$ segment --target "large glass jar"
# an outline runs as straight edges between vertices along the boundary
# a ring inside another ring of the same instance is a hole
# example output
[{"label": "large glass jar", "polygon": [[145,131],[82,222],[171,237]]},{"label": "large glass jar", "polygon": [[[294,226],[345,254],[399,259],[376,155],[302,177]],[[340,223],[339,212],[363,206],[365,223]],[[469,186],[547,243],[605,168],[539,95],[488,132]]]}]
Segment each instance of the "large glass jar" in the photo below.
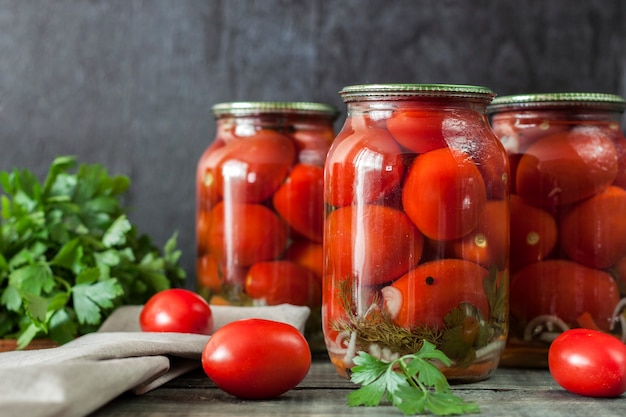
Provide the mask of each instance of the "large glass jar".
[{"label": "large glass jar", "polygon": [[345,124],[330,148],[325,167],[324,283],[322,316],[326,344],[331,360],[341,375],[348,376],[356,353],[365,351],[384,360],[416,352],[424,339],[432,342],[452,360],[452,365],[441,369],[449,380],[469,381],[485,379],[496,369],[507,334],[508,293],[508,162],[505,151],[488,124],[485,108],[495,95],[484,87],[452,85],[383,84],[348,86],[340,92],[348,111]]},{"label": "large glass jar", "polygon": [[320,322],[322,267],[323,206],[323,167],[327,152],[334,138],[333,124],[338,114],[334,107],[320,103],[296,102],[234,102],[217,104],[212,109],[216,118],[217,130],[215,139],[200,158],[197,169],[197,289],[211,304],[246,305],[275,305],[285,303],[310,306],[312,310],[306,333],[313,350],[324,349]]},{"label": "large glass jar", "polygon": [[626,103],[620,96],[592,93],[555,93],[497,97],[488,108],[492,126],[507,150],[511,163],[511,264],[510,335],[502,360],[502,366],[547,367],[547,351],[552,340],[564,330],[574,327],[599,329],[626,340],[626,174],[626,144],[620,122]]}]

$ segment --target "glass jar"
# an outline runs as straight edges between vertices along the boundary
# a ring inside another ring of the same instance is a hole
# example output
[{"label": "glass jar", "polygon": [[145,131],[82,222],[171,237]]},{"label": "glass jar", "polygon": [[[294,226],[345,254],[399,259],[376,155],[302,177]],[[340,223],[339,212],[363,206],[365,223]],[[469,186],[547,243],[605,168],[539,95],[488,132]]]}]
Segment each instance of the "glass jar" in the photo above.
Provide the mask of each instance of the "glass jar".
[{"label": "glass jar", "polygon": [[448,379],[461,381],[484,380],[495,370],[507,336],[508,290],[508,163],[505,151],[488,124],[485,108],[495,95],[489,89],[475,86],[400,84],[348,86],[340,92],[348,111],[346,122],[330,148],[325,167],[324,281],[322,319],[328,353],[339,374],[347,377],[357,351],[364,351],[384,360],[416,352],[424,339],[432,342],[452,360],[452,365],[441,369]]},{"label": "glass jar", "polygon": [[612,333],[626,341],[626,315],[624,311],[626,291],[626,144],[620,122],[626,103],[620,96],[592,93],[555,93],[497,97],[488,108],[492,126],[507,150],[511,165],[511,260],[510,336],[502,359],[502,366],[547,367],[547,354],[550,343],[560,332],[573,327],[593,328]]},{"label": "glass jar", "polygon": [[310,306],[312,310],[306,333],[312,350],[324,349],[320,320],[322,268],[323,204],[323,166],[327,152],[334,138],[333,124],[339,114],[334,107],[320,103],[296,102],[234,102],[217,104],[212,108],[217,124],[216,138],[200,158],[197,168],[197,289],[210,303],[245,306],[254,305],[275,305],[285,303]]}]

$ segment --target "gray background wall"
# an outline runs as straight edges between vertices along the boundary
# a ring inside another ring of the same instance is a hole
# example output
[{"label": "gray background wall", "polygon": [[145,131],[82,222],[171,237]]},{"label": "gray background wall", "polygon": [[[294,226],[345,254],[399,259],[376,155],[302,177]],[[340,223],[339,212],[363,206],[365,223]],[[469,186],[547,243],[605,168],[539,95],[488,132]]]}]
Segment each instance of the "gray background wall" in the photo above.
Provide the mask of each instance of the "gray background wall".
[{"label": "gray background wall", "polygon": [[132,183],[127,202],[132,207],[131,220],[161,246],[175,230],[179,231],[184,266],[193,282],[194,248],[194,177],[197,158],[213,138],[215,124],[209,109],[216,102],[242,100],[303,100],[327,102],[345,109],[336,91],[349,84],[391,82],[484,84],[501,95],[527,92],[570,91],[595,91],[626,95],[626,1],[620,0],[211,0],[0,0],[0,169],[27,168],[42,175],[56,155],[76,154],[81,162],[102,163],[113,173],[131,176]]}]

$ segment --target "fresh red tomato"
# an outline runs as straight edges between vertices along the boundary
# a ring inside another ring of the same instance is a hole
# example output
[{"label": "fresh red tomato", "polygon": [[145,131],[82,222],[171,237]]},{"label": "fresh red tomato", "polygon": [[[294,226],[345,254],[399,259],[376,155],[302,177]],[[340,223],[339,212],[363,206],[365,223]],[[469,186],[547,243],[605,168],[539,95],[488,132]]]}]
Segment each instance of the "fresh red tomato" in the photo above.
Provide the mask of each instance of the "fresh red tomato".
[{"label": "fresh red tomato", "polygon": [[295,161],[295,146],[292,139],[273,130],[259,130],[251,136],[237,137],[227,142],[222,147],[212,148],[200,165],[198,176],[207,187],[215,186],[219,194],[230,201],[242,203],[255,203],[262,202],[273,194],[286,178],[289,169]]},{"label": "fresh red tomato", "polygon": [[601,330],[609,331],[613,310],[619,301],[620,296],[617,284],[609,274],[601,270],[590,268],[568,260],[546,260],[531,264],[517,271],[512,277],[510,289],[510,309],[511,315],[522,322],[526,322],[542,315],[555,315],[571,326],[575,325],[579,317],[585,313],[589,313]]},{"label": "fresh red tomato", "polygon": [[288,324],[267,320],[254,318],[234,321],[223,326],[212,335],[202,352],[202,366],[208,377],[221,389],[239,398],[255,400],[269,399],[280,395],[292,389],[302,381],[309,371],[311,363],[311,353],[306,339],[296,328]]},{"label": "fresh red tomato", "polygon": [[599,331],[586,329],[571,329],[560,334],[551,344],[548,355],[548,364],[551,375],[558,384],[567,390],[578,395],[593,397],[617,397],[626,391],[626,345],[613,336]]},{"label": "fresh red tomato", "polygon": [[328,260],[328,273],[341,278],[352,277],[359,279],[362,285],[379,284],[385,283],[401,276],[418,263],[421,257],[424,243],[423,237],[404,212],[389,207],[370,205],[340,207],[328,214],[326,224],[325,246],[324,250]]},{"label": "fresh red tomato", "polygon": [[401,145],[410,150],[417,153],[425,153],[429,151],[447,146],[443,133],[443,128],[444,118],[447,116],[446,112],[425,109],[423,110],[409,109],[411,110],[396,110],[386,123],[387,128],[392,135]]},{"label": "fresh red tomato", "polygon": [[158,292],[148,300],[142,309],[139,319],[141,330],[147,332],[168,332],[210,334],[213,330],[213,316],[209,304],[199,295],[189,290],[181,289],[169,289]]},{"label": "fresh red tomato", "polygon": [[426,236],[435,240],[446,240],[459,238],[468,234],[476,227],[479,216],[486,204],[486,188],[480,172],[468,156],[462,152],[448,148],[440,148],[417,157],[410,168],[404,183],[402,199],[406,213],[421,232]]},{"label": "fresh red tomato", "polygon": [[211,227],[208,238],[210,250],[219,259],[228,259],[232,264],[240,266],[248,266],[260,261],[275,259],[283,252],[286,246],[288,234],[286,226],[273,211],[262,205],[256,204],[249,204],[233,203],[227,208],[225,202],[221,202],[212,210],[210,223]]},{"label": "fresh red tomato", "polygon": [[626,255],[626,217],[620,213],[626,213],[626,190],[619,187],[612,186],[604,191],[576,204],[564,213],[560,223],[561,239],[561,246],[570,259],[594,268],[603,269],[613,266]]},{"label": "fresh red tomato", "polygon": [[545,210],[530,205],[526,203],[517,195],[511,195],[510,200],[510,261],[511,269],[515,270],[531,263],[545,259],[554,248],[556,244],[558,235],[557,224],[553,216]]},{"label": "fresh red tomato", "polygon": [[245,284],[245,292],[253,299],[264,300],[267,305],[276,305],[284,303],[314,307],[321,305],[321,284],[314,272],[307,268],[291,261],[281,260],[279,261],[269,261],[256,263],[250,267]]},{"label": "fresh red tomato", "polygon": [[476,228],[468,235],[464,237],[450,242],[448,245],[451,249],[452,253],[455,257],[472,261],[484,266],[489,267],[493,265],[504,265],[507,258],[509,212],[505,201],[493,200],[486,203],[484,210],[480,214]]},{"label": "fresh red tomato", "polygon": [[316,242],[322,242],[324,212],[323,185],[324,178],[323,167],[305,164],[297,164],[293,168],[287,179],[273,195],[273,205],[276,210],[293,230],[305,237]]},{"label": "fresh red tomato", "polygon": [[449,258],[428,262],[420,265],[396,281],[390,287],[382,288],[385,306],[397,325],[407,328],[426,326],[440,328],[444,327],[444,317],[461,303],[466,302],[471,304],[479,310],[484,318],[488,317],[489,311],[488,301],[484,289],[484,280],[488,278],[489,272],[484,268],[475,263],[463,260]]},{"label": "fresh red tomato", "polygon": [[345,129],[341,131],[330,150],[326,164],[326,180],[332,175],[332,180],[326,184],[326,202],[333,206],[346,206],[357,202],[361,204],[370,203],[384,198],[399,186],[405,170],[400,147],[387,130],[376,128],[368,128],[363,127],[358,130]]},{"label": "fresh red tomato", "polygon": [[591,126],[581,126],[571,130],[544,137],[529,147],[517,166],[516,179],[516,192],[526,201],[535,206],[554,206],[572,203],[591,196],[607,188],[616,178],[618,171],[617,151],[610,136],[602,129]]}]

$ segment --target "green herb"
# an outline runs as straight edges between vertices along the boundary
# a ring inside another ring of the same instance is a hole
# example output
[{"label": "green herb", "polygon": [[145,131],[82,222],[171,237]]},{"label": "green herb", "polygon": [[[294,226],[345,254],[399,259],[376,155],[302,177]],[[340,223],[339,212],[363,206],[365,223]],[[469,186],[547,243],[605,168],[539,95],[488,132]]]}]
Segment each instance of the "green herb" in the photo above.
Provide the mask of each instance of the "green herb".
[{"label": "green herb", "polygon": [[455,415],[480,412],[478,406],[452,394],[450,386],[444,374],[434,365],[433,361],[438,361],[446,366],[450,366],[450,359],[430,342],[424,340],[421,349],[416,353],[403,356],[390,362],[384,362],[364,352],[360,352],[354,359],[355,366],[352,368],[351,381],[357,384],[362,384],[360,388],[348,394],[348,405],[353,406],[378,406],[384,399],[396,407],[406,415],[423,414],[427,412],[437,415]]},{"label": "green herb", "polygon": [[178,264],[180,253],[176,248],[176,234],[169,239],[162,252],[154,246],[148,236],[140,235],[128,219],[121,198],[130,185],[130,180],[124,176],[109,176],[105,168],[98,164],[78,166],[74,157],[59,157],[52,162],[44,182],[40,183],[34,174],[27,170],[0,173],[0,185],[3,189],[0,234],[0,338],[18,338],[18,348],[26,347],[34,338],[45,335],[59,343],[64,343],[79,335],[94,331],[115,307],[125,304],[141,304],[158,291],[182,284],[185,274]]}]

